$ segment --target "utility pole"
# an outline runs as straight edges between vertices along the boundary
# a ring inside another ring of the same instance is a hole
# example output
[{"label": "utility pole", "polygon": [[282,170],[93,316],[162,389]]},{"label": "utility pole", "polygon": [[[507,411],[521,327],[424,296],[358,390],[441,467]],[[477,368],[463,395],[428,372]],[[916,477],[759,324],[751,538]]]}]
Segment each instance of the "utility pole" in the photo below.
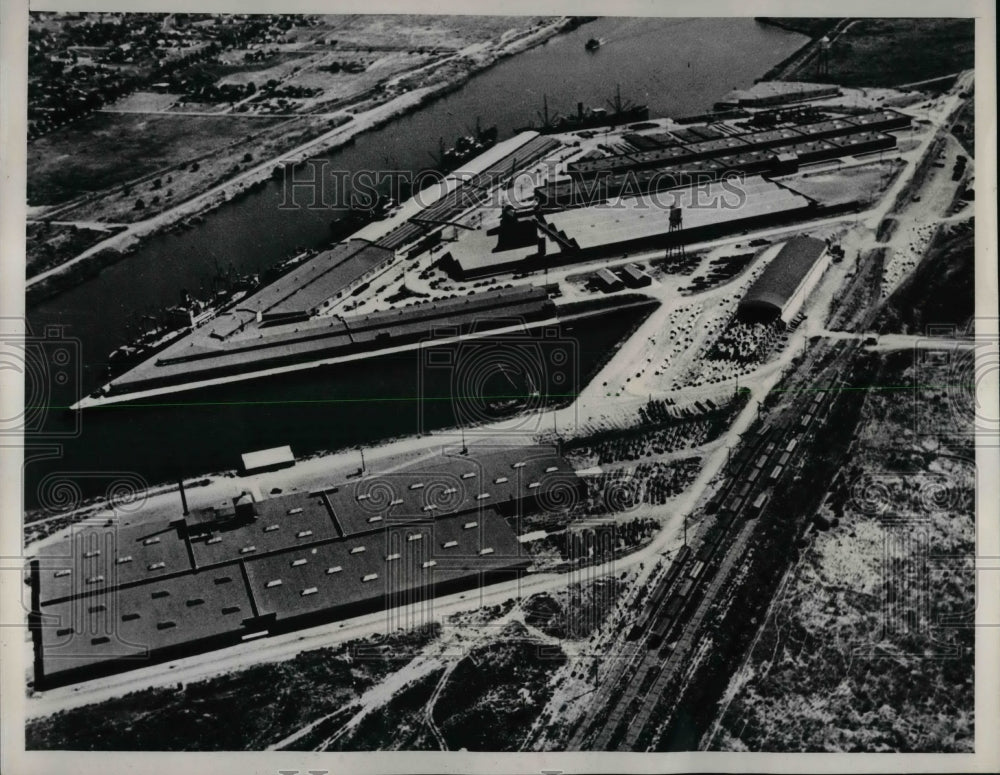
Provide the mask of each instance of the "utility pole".
[{"label": "utility pole", "polygon": [[185,489],[184,485],[183,478],[178,478],[179,490],[183,508],[183,516],[188,516],[189,512]]},{"label": "utility pole", "polygon": [[366,470],[366,467],[363,450],[363,447],[359,446],[359,450],[361,457],[361,473],[364,474]]}]

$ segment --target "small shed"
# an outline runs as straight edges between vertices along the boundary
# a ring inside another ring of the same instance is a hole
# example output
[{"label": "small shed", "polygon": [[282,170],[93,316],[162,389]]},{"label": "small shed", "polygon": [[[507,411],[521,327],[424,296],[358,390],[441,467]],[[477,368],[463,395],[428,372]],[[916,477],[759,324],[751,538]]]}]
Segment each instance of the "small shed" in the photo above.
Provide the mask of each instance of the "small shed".
[{"label": "small shed", "polygon": [[242,462],[242,469],[244,474],[260,473],[294,466],[295,458],[289,445],[245,453],[241,456]]}]

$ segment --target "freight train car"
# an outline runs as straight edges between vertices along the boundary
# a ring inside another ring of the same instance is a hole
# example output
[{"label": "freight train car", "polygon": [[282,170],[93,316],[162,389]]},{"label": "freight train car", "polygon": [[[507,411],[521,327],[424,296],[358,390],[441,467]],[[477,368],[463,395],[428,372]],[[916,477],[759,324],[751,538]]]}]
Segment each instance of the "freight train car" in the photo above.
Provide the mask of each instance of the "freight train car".
[{"label": "freight train car", "polygon": [[656,612],[660,608],[667,593],[680,573],[690,554],[689,546],[684,546],[678,553],[667,572],[650,595],[649,599],[644,607],[639,619],[627,636],[628,640],[638,640],[642,633],[652,620]]}]

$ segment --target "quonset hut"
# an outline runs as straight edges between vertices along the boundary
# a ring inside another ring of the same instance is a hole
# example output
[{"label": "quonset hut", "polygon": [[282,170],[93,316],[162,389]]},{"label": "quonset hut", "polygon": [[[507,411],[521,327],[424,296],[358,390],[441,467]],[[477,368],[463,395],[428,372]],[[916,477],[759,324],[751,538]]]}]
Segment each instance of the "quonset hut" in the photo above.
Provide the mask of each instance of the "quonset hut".
[{"label": "quonset hut", "polygon": [[738,307],[738,315],[745,320],[770,322],[779,319],[786,324],[800,311],[805,300],[822,275],[826,266],[827,246],[823,240],[807,237],[796,237],[786,242],[777,255],[748,290]]}]

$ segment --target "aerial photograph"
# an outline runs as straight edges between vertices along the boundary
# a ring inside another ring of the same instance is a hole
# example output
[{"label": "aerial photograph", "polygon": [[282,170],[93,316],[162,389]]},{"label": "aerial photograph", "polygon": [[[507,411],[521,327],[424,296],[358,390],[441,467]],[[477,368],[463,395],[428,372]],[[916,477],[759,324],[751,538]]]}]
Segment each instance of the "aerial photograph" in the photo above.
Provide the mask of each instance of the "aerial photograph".
[{"label": "aerial photograph", "polygon": [[997,444],[1000,421],[981,394],[980,361],[997,343],[976,317],[976,27],[959,2],[952,18],[534,16],[38,11],[28,13],[24,346],[2,332],[0,366],[24,373],[22,546],[14,580],[25,611],[17,642],[25,751],[484,752],[977,753],[977,480],[977,446]]}]

